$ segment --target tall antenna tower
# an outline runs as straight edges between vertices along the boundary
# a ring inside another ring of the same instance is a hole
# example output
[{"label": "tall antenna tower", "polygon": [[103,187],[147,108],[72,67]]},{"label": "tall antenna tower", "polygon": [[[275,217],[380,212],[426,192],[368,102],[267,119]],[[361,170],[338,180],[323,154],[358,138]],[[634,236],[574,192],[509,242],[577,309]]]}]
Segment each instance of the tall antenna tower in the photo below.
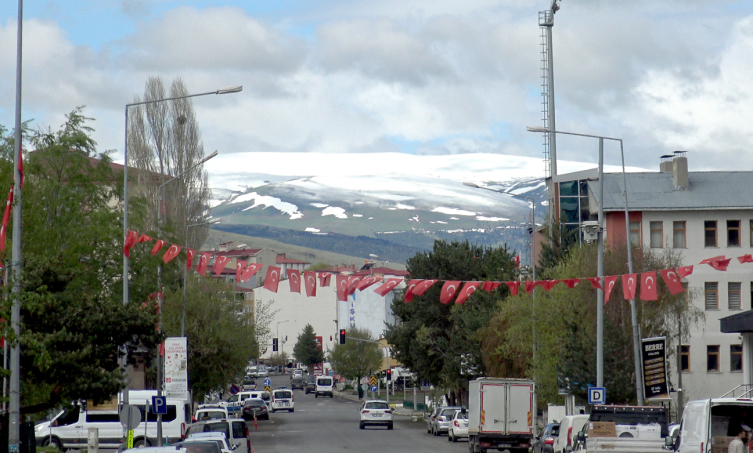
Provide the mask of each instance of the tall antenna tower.
[{"label": "tall antenna tower", "polygon": [[560,0],[552,0],[550,10],[539,11],[539,24],[541,31],[541,66],[542,88],[542,118],[543,126],[550,132],[545,132],[543,136],[545,171],[545,176],[549,178],[557,175],[556,143],[555,130],[555,106],[554,85],[552,39],[552,30],[554,23],[554,15],[560,8],[559,4]]}]

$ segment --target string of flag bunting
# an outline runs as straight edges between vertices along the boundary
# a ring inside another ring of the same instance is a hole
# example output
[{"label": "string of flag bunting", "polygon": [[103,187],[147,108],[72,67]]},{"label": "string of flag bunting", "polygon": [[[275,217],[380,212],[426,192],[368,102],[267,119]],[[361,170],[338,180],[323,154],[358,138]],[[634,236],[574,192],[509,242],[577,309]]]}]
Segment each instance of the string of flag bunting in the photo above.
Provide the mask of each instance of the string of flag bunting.
[{"label": "string of flag bunting", "polygon": [[[671,294],[678,294],[685,290],[680,280],[693,273],[694,265],[682,267],[622,275],[603,276],[603,285],[599,277],[591,277],[550,280],[524,281],[465,281],[425,279],[412,279],[408,281],[403,300],[408,304],[417,296],[421,296],[436,283],[443,282],[439,301],[445,305],[455,300],[455,304],[464,304],[477,289],[490,292],[504,284],[509,288],[511,295],[517,296],[521,288],[530,295],[538,285],[547,292],[560,283],[571,289],[584,282],[589,282],[592,288],[605,290],[605,305],[610,299],[613,289],[619,280],[622,286],[624,300],[634,300],[640,283],[640,299],[646,301],[658,301],[658,275],[662,279]],[[358,276],[337,274],[336,279],[336,292],[338,301],[347,301],[348,296],[381,282],[374,292],[383,297],[402,282],[404,278],[386,278],[375,276]],[[317,271],[303,271],[288,269],[287,274],[291,292],[302,293],[302,285],[308,297],[316,297],[317,281],[319,287],[330,287],[332,273]],[[202,277],[207,274],[209,262],[214,254],[215,260],[212,271],[218,276],[223,272],[230,260],[228,256],[210,252],[199,252],[196,270]],[[242,283],[247,281],[262,269],[263,265],[236,260],[236,281]],[[265,278],[263,288],[277,293],[282,274],[282,268],[269,265]],[[124,255],[130,258],[130,252],[136,244],[153,241],[151,237],[129,229],[123,249]],[[726,271],[733,259],[722,255],[702,260],[698,265],[708,265],[718,271]],[[179,245],[170,244],[163,256],[163,262],[168,263],[178,256],[183,248]],[[197,251],[186,247],[186,266],[189,271],[192,267]],[[157,238],[151,252],[152,257],[158,255],[167,243]],[[753,263],[753,255],[747,254],[735,258],[740,264]]]}]

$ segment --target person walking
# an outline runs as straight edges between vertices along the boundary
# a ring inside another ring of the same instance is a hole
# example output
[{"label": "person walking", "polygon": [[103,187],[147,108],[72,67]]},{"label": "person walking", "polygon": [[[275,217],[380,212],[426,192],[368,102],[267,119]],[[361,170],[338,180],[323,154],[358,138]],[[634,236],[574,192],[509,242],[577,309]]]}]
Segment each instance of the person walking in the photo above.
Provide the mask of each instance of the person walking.
[{"label": "person walking", "polygon": [[728,447],[728,453],[748,453],[744,443],[747,443],[749,433],[751,430],[751,428],[745,424],[741,424],[739,427],[738,433],[733,439],[730,443]]}]

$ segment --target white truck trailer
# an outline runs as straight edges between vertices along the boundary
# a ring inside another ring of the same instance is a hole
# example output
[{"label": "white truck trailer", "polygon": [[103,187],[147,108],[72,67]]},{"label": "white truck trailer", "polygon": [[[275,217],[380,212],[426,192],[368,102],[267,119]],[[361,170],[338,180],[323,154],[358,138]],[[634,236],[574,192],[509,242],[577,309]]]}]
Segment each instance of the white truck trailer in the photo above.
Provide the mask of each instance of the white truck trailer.
[{"label": "white truck trailer", "polygon": [[484,453],[490,449],[513,453],[527,453],[534,437],[536,410],[535,382],[531,380],[496,378],[479,378],[469,382],[469,404],[468,413],[469,453]]}]

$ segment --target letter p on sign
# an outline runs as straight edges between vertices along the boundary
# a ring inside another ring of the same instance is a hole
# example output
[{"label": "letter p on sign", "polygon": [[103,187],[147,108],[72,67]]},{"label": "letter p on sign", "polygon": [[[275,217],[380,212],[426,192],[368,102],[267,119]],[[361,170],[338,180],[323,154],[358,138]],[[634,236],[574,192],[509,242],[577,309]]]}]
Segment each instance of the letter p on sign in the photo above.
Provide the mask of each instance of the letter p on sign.
[{"label": "letter p on sign", "polygon": [[167,410],[166,397],[164,396],[152,396],[152,412],[156,414],[166,414]]},{"label": "letter p on sign", "polygon": [[606,395],[605,388],[599,387],[590,387],[588,390],[588,400],[589,404],[606,404]]}]

